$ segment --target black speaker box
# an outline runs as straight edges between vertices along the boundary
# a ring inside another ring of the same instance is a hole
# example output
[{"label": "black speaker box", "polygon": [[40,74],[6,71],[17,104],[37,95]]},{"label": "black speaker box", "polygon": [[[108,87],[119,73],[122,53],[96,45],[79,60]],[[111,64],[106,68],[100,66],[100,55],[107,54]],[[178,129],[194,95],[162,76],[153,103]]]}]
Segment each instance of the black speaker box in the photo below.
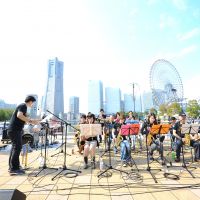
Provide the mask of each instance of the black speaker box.
[{"label": "black speaker box", "polygon": [[7,190],[2,190],[4,189],[0,190],[0,200],[26,200],[26,195],[18,190],[17,189],[11,190],[11,189],[9,190],[5,189]]}]

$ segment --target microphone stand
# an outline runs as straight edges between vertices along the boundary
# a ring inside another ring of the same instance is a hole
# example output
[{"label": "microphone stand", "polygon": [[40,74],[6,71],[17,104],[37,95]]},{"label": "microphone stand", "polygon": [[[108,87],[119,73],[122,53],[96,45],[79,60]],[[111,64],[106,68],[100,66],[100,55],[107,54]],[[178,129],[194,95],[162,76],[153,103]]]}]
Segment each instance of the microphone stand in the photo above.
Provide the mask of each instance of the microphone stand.
[{"label": "microphone stand", "polygon": [[66,148],[67,140],[67,129],[68,125],[75,129],[76,131],[77,129],[67,122],[57,116],[51,112],[47,110],[47,112],[48,112],[54,116],[62,122],[64,123],[66,128],[64,142],[64,161],[63,165],[62,170],[55,175],[51,180],[53,181],[56,177],[66,170],[71,171],[73,172],[68,172],[63,175],[71,174],[75,174],[77,177],[78,173],[81,173],[81,171],[67,168],[66,163],[66,154],[67,156],[66,151],[67,146]]}]

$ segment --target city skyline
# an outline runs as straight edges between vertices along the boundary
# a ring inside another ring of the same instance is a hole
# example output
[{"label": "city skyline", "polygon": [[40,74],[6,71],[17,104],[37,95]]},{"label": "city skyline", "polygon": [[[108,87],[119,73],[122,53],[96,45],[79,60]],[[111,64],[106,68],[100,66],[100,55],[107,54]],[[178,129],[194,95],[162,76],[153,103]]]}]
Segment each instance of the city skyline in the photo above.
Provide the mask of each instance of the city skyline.
[{"label": "city skyline", "polygon": [[21,0],[17,1],[12,0],[0,2],[0,16],[2,28],[1,35],[0,57],[1,61],[0,68],[1,72],[0,87],[1,94],[0,99],[4,100],[8,103],[17,104],[22,102],[27,94],[37,94],[39,98],[45,94],[47,66],[47,61],[53,57],[57,57],[65,63],[64,79],[65,107],[65,111],[68,107],[66,103],[69,96],[80,96],[80,112],[87,112],[87,82],[91,79],[104,81],[104,87],[119,87],[125,93],[131,93],[132,88],[130,83],[137,82],[141,87],[141,91],[149,91],[149,74],[151,65],[158,59],[166,59],[174,65],[182,78],[184,90],[184,97],[192,99],[200,97],[195,87],[198,83],[200,78],[200,42],[199,38],[200,34],[200,1],[176,0],[162,1],[158,0],[124,1],[90,1],[92,0],[74,2],[61,0],[57,1]]}]

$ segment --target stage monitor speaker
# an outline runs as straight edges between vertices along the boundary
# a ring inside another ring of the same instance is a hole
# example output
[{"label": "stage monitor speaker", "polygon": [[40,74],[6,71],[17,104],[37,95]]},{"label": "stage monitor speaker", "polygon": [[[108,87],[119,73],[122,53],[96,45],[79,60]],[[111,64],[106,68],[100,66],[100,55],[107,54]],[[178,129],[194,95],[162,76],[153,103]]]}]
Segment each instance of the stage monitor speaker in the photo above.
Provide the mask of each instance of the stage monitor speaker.
[{"label": "stage monitor speaker", "polygon": [[26,200],[26,195],[18,190],[16,189],[13,190],[9,189],[9,190],[7,189],[3,190],[5,189],[1,189],[0,192],[0,200]]}]

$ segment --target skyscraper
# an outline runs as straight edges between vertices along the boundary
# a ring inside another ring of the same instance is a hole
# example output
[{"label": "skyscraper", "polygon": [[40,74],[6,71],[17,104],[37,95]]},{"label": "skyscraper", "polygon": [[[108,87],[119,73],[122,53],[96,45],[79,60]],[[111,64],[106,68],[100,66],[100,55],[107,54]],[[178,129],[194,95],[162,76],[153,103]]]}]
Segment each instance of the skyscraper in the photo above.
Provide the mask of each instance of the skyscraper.
[{"label": "skyscraper", "polygon": [[71,119],[69,120],[77,119],[77,118],[79,114],[79,97],[73,96],[71,96],[69,100],[69,112],[70,112],[73,119]]},{"label": "skyscraper", "polygon": [[94,113],[94,114],[98,114],[101,108],[103,108],[103,85],[102,81],[98,80],[89,80],[88,87],[88,111]]},{"label": "skyscraper", "polygon": [[121,111],[121,92],[119,88],[114,88],[108,87],[106,88],[105,89],[105,108],[106,114],[111,114]]},{"label": "skyscraper", "polygon": [[143,109],[144,111],[149,110],[153,107],[154,107],[153,103],[152,92],[146,91],[145,91],[142,96],[143,98]]},{"label": "skyscraper", "polygon": [[124,111],[126,112],[133,111],[134,108],[133,95],[129,94],[124,94]]},{"label": "skyscraper", "polygon": [[43,112],[47,113],[46,112],[47,109],[56,115],[63,115],[64,111],[64,103],[63,84],[63,68],[64,64],[61,60],[60,62],[57,57],[48,61],[48,74],[46,91],[44,101],[44,105]]}]

